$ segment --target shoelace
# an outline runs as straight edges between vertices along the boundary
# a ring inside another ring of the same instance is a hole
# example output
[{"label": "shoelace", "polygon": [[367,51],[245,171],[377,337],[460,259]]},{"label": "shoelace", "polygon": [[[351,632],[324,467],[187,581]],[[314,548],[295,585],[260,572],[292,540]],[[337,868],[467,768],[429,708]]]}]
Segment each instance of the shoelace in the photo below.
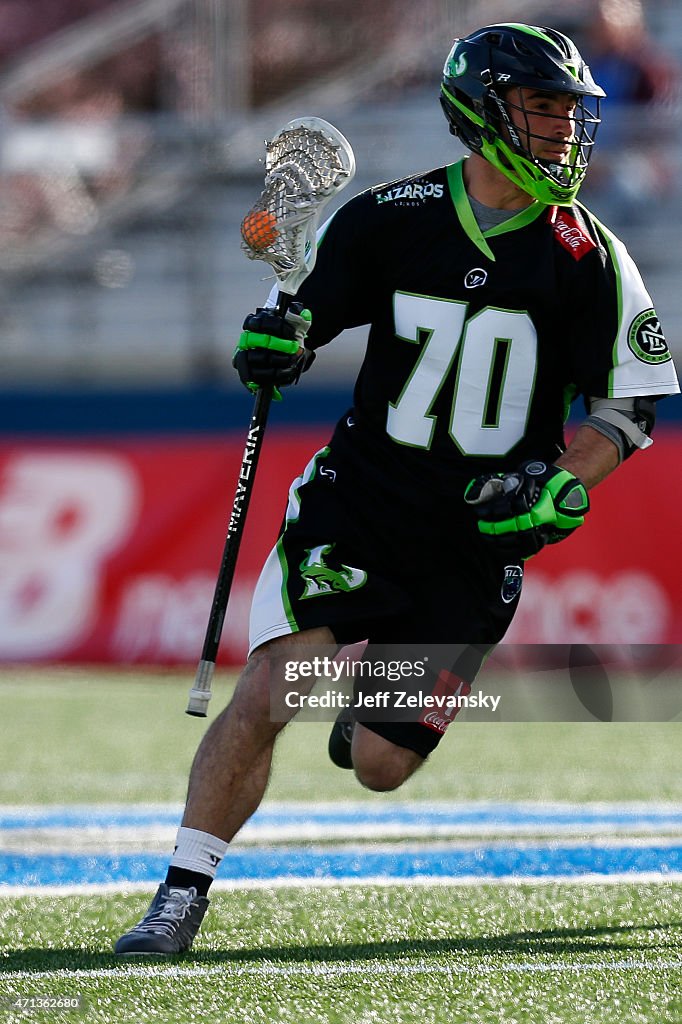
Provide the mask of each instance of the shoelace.
[{"label": "shoelace", "polygon": [[181,923],[190,911],[198,893],[195,887],[185,891],[173,891],[163,898],[163,902],[157,909],[150,913],[135,927],[134,931],[160,933],[171,937],[176,929],[176,924]]}]

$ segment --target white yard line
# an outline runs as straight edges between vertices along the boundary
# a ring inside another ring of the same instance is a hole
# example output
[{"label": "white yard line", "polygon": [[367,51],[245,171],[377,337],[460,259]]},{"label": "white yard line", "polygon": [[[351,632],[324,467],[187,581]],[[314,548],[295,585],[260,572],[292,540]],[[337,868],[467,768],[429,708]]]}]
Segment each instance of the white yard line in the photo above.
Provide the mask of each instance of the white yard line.
[{"label": "white yard line", "polygon": [[[486,829],[444,826],[358,825],[339,825],[331,823],[323,826],[287,826],[268,828],[246,829],[236,837],[232,849],[243,849],[264,844],[279,846],[302,843],[338,842],[343,844],[397,839],[408,841],[419,840],[435,842],[450,839],[461,845],[501,843],[531,846],[543,841],[568,846],[593,841],[602,846],[627,846],[678,845],[682,836],[682,830],[671,828],[664,833],[646,827],[609,829],[576,826],[569,828],[548,829],[530,826],[513,828]],[[15,852],[27,855],[46,853],[91,852],[109,853],[138,852],[166,852],[172,848],[177,828],[142,826],[136,827],[13,829],[0,829],[0,852]]]},{"label": "white yard line", "polygon": [[[492,814],[498,819],[492,827],[496,827],[511,816],[515,822],[527,814],[563,816],[569,825],[571,817],[578,817],[620,814],[630,816],[680,816],[682,808],[678,801],[593,801],[577,802],[518,800],[503,801],[487,800],[459,801],[427,800],[398,800],[384,799],[378,802],[369,796],[366,800],[320,801],[286,800],[264,801],[250,824],[256,827],[259,821],[267,827],[267,819],[280,816],[313,817],[318,814],[347,816],[360,815],[381,821],[390,820],[402,814],[417,814],[421,820],[433,815],[446,815],[448,820],[473,813]],[[184,806],[178,803],[147,803],[95,802],[63,804],[0,804],[0,817],[17,818],[27,821],[49,815],[115,817],[122,815],[144,822],[179,820]]]},{"label": "white yard line", "polygon": [[153,961],[138,965],[123,961],[120,968],[104,968],[45,971],[12,971],[0,973],[0,981],[79,980],[142,977],[203,977],[219,975],[226,978],[243,977],[314,977],[356,975],[363,976],[391,975],[396,976],[431,975],[487,975],[611,973],[640,971],[649,972],[666,972],[682,970],[682,959],[666,960],[631,960],[593,961],[582,964],[568,964],[563,962],[520,963],[464,965],[382,961],[356,963],[272,964],[237,966],[228,962],[207,966],[197,964],[160,966]]},{"label": "white yard line", "polygon": [[[388,825],[338,825],[331,823],[323,826],[267,828],[249,831],[248,835],[240,835],[230,846],[231,850],[245,850],[265,844],[278,847],[304,843],[334,843],[351,853],[366,849],[362,841],[373,840],[372,849],[377,852],[390,852],[397,848],[386,840],[403,840],[402,848],[425,850],[465,848],[496,845],[534,848],[540,844],[565,847],[579,847],[591,842],[600,847],[622,847],[679,846],[682,834],[660,835],[649,830],[638,830],[631,834],[626,828],[616,834],[578,828],[568,835],[565,829],[557,829],[553,834],[546,828],[538,830],[537,837],[528,829],[514,829],[509,832],[491,828],[484,829],[483,835],[477,835],[464,828]],[[171,850],[177,828],[141,827],[85,828],[0,829],[0,853],[18,853],[26,855],[82,853],[163,853]]]},{"label": "white yard line", "polygon": [[[363,886],[384,888],[395,887],[464,887],[505,886],[588,885],[655,884],[662,885],[682,883],[682,872],[625,872],[609,874],[599,874],[528,876],[519,875],[495,877],[489,876],[433,877],[426,874],[402,879],[384,876],[317,878],[227,879],[216,879],[211,888],[211,892],[280,889],[309,889],[357,887]],[[0,901],[4,898],[31,897],[36,899],[77,896],[92,896],[140,892],[153,893],[157,883],[125,881],[87,884],[31,886],[0,886]]]}]

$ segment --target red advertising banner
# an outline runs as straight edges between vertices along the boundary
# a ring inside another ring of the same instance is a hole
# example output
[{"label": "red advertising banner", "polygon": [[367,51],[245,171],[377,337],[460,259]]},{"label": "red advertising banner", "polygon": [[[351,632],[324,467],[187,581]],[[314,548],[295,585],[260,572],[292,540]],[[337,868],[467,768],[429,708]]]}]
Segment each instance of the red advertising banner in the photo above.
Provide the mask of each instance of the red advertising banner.
[{"label": "red advertising banner", "polygon": [[[26,442],[0,445],[0,662],[63,662],[174,664],[195,663],[199,658],[243,449],[242,437],[189,438],[89,443]],[[507,639],[517,643],[682,644],[682,562],[677,511],[682,507],[682,476],[672,471],[681,442],[679,433],[660,430],[651,451],[633,457],[593,493],[593,509],[585,526],[568,542],[549,549],[528,563],[520,608]],[[290,483],[328,437],[311,429],[273,433],[265,441],[224,631],[219,663],[226,665],[244,662],[250,595],[265,557],[276,538]]]}]

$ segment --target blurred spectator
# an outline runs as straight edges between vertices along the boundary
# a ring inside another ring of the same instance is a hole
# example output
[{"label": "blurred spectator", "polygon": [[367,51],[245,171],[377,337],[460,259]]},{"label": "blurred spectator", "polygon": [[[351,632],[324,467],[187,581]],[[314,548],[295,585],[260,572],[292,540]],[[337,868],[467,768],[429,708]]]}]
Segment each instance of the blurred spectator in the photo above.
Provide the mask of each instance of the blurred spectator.
[{"label": "blurred spectator", "polygon": [[[72,75],[66,75],[21,102],[13,113],[21,117],[40,118],[59,116],[79,118],[113,118],[125,112],[156,111],[160,105],[161,47],[159,36],[150,36],[103,60],[100,64]],[[0,0],[0,74],[24,57],[31,48],[46,41],[50,36],[83,20],[121,6],[120,0],[32,0]]]},{"label": "blurred spectator", "polygon": [[[158,111],[161,102],[162,44],[159,34],[151,34],[83,69],[56,75],[49,85],[32,90],[19,100],[6,105],[0,148],[0,267],[11,267],[32,247],[40,247],[57,235],[84,235],[98,223],[101,206],[124,195],[134,180],[136,171],[150,144],[142,124],[125,120],[126,115]],[[0,0],[0,72],[10,70],[37,47],[62,30],[121,5],[121,0],[31,0]]]},{"label": "blurred spectator", "polygon": [[588,24],[584,48],[585,55],[595,78],[607,93],[607,107],[617,103],[634,104],[669,101],[674,98],[679,81],[679,73],[675,61],[650,36],[645,25],[641,0],[600,0],[595,9],[592,21]]},{"label": "blurred spectator", "polygon": [[15,115],[25,118],[42,119],[58,117],[79,120],[113,120],[125,114],[150,113],[160,110],[162,87],[162,62],[160,37],[155,35],[140,41],[88,68],[59,78],[45,88],[35,92],[16,106]]},{"label": "blurred spectator", "polygon": [[118,0],[46,0],[0,0],[0,64],[12,59],[28,47],[41,42],[53,33],[84,17],[97,13],[114,5]]},{"label": "blurred spectator", "polygon": [[346,0],[343,5],[334,0],[288,0],[287,4],[279,0],[252,0],[249,16],[251,32],[255,41],[252,56],[252,96],[256,106],[275,100],[287,91],[333,73],[372,52],[379,56],[400,32],[406,32],[419,21],[420,9],[408,0],[393,0],[389,3],[370,4],[363,0]]},{"label": "blurred spectator", "polygon": [[680,83],[680,70],[675,60],[649,33],[645,24],[641,0],[599,0],[582,34],[581,48],[597,82],[603,87],[608,97],[602,102],[603,123],[600,129],[586,194],[609,205],[608,214],[615,221],[632,220],[646,215],[652,203],[666,201],[676,186],[675,159],[672,149],[674,141],[669,107],[677,97]]}]

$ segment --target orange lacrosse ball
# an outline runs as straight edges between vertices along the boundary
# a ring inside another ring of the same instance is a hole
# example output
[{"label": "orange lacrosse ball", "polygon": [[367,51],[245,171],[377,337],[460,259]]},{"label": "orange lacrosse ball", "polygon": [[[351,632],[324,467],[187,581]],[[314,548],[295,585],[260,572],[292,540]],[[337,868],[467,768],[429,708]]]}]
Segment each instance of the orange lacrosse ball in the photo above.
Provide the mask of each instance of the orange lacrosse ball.
[{"label": "orange lacrosse ball", "polygon": [[246,244],[256,251],[264,250],[275,242],[279,234],[276,224],[276,217],[269,210],[254,210],[246,215],[241,226],[241,234]]}]

